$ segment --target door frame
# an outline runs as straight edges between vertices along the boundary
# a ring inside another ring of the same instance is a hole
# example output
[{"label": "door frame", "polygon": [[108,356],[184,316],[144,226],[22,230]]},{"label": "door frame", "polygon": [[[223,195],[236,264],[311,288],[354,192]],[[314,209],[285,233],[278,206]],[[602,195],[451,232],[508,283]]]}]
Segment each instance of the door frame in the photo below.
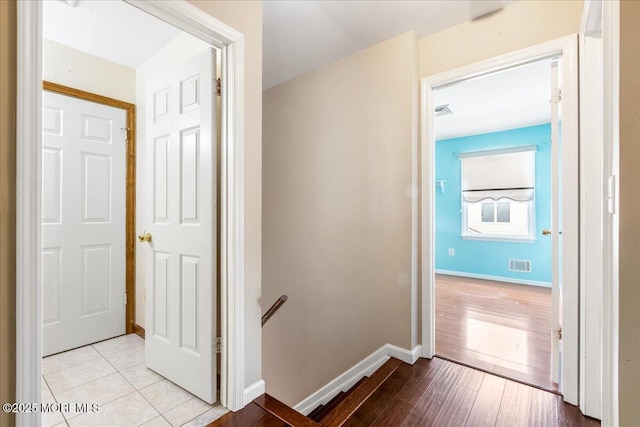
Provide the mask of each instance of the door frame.
[{"label": "door frame", "polygon": [[579,37],[580,69],[580,146],[581,155],[580,181],[585,191],[581,192],[580,204],[581,208],[580,232],[581,248],[580,296],[581,300],[580,356],[581,360],[580,379],[580,407],[584,415],[604,420],[602,412],[603,400],[603,384],[606,374],[603,370],[603,305],[605,289],[609,288],[610,281],[605,272],[605,254],[610,252],[607,245],[605,222],[609,215],[607,203],[609,174],[605,165],[604,120],[604,78],[603,55],[604,51],[602,18],[603,6],[601,1],[584,0]]},{"label": "door frame", "polygon": [[[222,62],[221,73],[222,144],[221,163],[221,283],[221,336],[222,345],[221,404],[235,412],[244,406],[245,359],[244,354],[244,150],[244,35],[184,0],[161,2],[150,0],[122,0],[220,49]],[[42,0],[17,2],[17,68],[16,175],[17,179],[16,230],[16,402],[40,402],[42,395],[42,324],[41,241],[41,116],[42,94]],[[16,413],[16,425],[40,425],[41,412]]]},{"label": "door frame", "polygon": [[135,248],[136,178],[136,106],[130,103],[43,80],[42,89],[46,91],[123,110],[126,112],[126,140],[127,144],[126,151],[126,175],[125,230],[125,270],[126,274],[125,283],[126,302],[125,311],[125,334],[137,333],[135,322]]},{"label": "door frame", "polygon": [[603,97],[604,101],[602,110],[603,132],[603,175],[607,181],[611,180],[613,187],[607,195],[611,199],[612,210],[603,215],[603,258],[602,339],[602,426],[619,426],[619,372],[618,368],[619,352],[619,200],[616,189],[619,185],[620,168],[619,140],[620,44],[620,1],[589,1],[585,7],[602,6],[603,72]]},{"label": "door frame", "polygon": [[[563,122],[562,129],[563,148],[569,147],[577,153],[578,141],[578,51],[577,35],[572,35],[435,75],[421,79],[421,116],[420,193],[420,266],[422,357],[431,358],[435,355],[435,173],[434,91],[438,88],[541,59],[563,55],[562,81]],[[562,256],[563,269],[570,272],[567,282],[563,283],[562,304],[563,326],[563,357],[562,362],[563,382],[560,387],[566,402],[578,405],[579,325],[578,241],[579,236],[578,219],[578,192],[571,194],[565,191],[564,195],[562,228],[564,248]],[[562,165],[564,186],[578,189],[578,159],[569,160],[564,156]],[[567,195],[572,199],[567,201]]]}]

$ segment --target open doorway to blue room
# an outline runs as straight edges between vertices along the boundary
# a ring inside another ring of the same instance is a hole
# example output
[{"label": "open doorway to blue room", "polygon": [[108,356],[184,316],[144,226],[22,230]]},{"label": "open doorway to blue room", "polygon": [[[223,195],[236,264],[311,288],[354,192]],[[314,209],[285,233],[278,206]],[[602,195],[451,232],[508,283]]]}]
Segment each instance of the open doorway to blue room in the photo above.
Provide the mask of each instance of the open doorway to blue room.
[{"label": "open doorway to blue room", "polygon": [[558,176],[552,173],[553,165],[559,164],[559,132],[553,132],[560,127],[559,99],[552,99],[557,86],[558,61],[547,59],[440,88],[435,91],[435,179],[435,270],[436,274],[435,323],[435,349],[438,356],[553,391],[558,391],[558,380],[553,361],[558,360],[560,349],[555,347],[552,334],[554,318],[560,317],[559,304],[553,304],[554,267],[560,269],[558,252],[554,251],[551,236],[552,217],[561,213],[557,195],[561,184]]}]

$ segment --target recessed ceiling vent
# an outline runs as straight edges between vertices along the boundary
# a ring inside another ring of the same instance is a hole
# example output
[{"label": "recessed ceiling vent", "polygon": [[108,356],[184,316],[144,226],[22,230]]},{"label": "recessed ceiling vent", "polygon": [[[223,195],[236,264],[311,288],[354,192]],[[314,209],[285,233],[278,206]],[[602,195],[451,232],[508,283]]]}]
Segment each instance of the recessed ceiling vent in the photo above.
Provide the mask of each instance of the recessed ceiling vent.
[{"label": "recessed ceiling vent", "polygon": [[444,105],[436,106],[435,109],[435,116],[438,117],[443,116],[450,115],[454,113],[452,109],[449,107],[449,103]]}]

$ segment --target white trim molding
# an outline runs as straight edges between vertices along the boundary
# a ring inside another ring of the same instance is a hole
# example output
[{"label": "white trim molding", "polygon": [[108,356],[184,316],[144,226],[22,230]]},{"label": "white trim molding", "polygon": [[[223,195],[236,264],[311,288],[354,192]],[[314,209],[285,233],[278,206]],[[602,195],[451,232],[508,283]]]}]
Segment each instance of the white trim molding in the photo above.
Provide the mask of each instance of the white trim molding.
[{"label": "white trim molding", "polygon": [[294,406],[295,410],[305,415],[307,415],[316,408],[327,403],[340,392],[348,390],[365,376],[370,376],[379,368],[391,357],[395,358],[412,365],[420,358],[421,346],[416,346],[413,350],[409,350],[390,344],[386,344],[381,347],[346,371]]},{"label": "white trim molding", "polygon": [[[41,137],[42,57],[41,53],[42,37],[42,6],[40,2],[18,1],[17,6],[18,27],[17,118],[17,207],[16,246],[17,250],[16,287],[16,402],[23,403],[41,402],[42,392],[41,386],[42,330],[41,243]],[[16,415],[16,426],[33,426],[41,424],[41,413],[37,411],[31,413],[19,411]]]},{"label": "white trim molding", "polygon": [[[602,393],[602,426],[607,427],[619,426],[619,372],[618,368],[619,352],[619,208],[619,197],[613,197],[611,209],[604,216],[603,236],[604,272],[603,294]],[[603,52],[603,97],[604,169],[603,174],[614,186],[620,175],[619,162],[619,117],[620,67],[620,3],[616,1],[603,1],[602,20]]]},{"label": "white trim molding", "polygon": [[244,389],[243,398],[244,403],[243,406],[245,406],[251,402],[258,397],[265,393],[265,383],[262,379],[250,385]]},{"label": "white trim molding", "polygon": [[[435,355],[435,216],[434,211],[435,189],[435,170],[434,93],[436,89],[502,70],[548,58],[562,58],[562,83],[563,121],[562,132],[563,150],[578,154],[578,88],[577,35],[551,41],[422,79],[421,92],[422,96],[421,115],[422,131],[420,157],[421,166],[420,187],[421,195],[420,242],[422,313],[422,357],[431,358]],[[562,392],[566,401],[574,405],[578,403],[579,321],[578,244],[579,240],[578,217],[578,192],[564,191],[564,211],[562,226],[564,249],[562,256],[563,274],[563,292],[562,301],[563,325]],[[563,184],[569,188],[578,188],[578,171],[576,159],[566,154],[563,158]]]},{"label": "white trim molding", "polygon": [[[245,403],[244,306],[244,53],[244,35],[184,0],[161,2],[150,0],[124,0],[221,50],[222,109],[221,204],[221,282],[226,285],[222,287],[221,304],[222,341],[221,404],[233,411],[241,410]],[[18,402],[39,402],[41,398],[41,366],[42,350],[41,313],[42,309],[40,205],[41,191],[41,177],[40,162],[41,143],[42,25],[42,1],[18,1],[18,62],[17,183],[17,310],[16,345],[17,367],[16,377]],[[17,425],[39,425],[41,421],[40,413],[17,413]]]},{"label": "white trim molding", "polygon": [[523,279],[505,277],[472,273],[454,271],[438,269],[435,269],[435,273],[444,275],[478,279],[495,281],[509,283],[533,286],[550,288],[552,283],[547,282]]},{"label": "white trim molding", "polygon": [[603,342],[603,304],[604,288],[609,286],[609,279],[604,275],[605,255],[605,217],[607,213],[607,178],[604,158],[603,73],[602,0],[584,0],[580,35],[580,183],[582,190],[580,194],[580,349],[580,408],[583,414],[598,419],[602,418]]},{"label": "white trim molding", "polygon": [[422,350],[420,345],[418,345],[411,350],[406,349],[390,344],[386,344],[386,352],[387,356],[395,358],[400,360],[405,363],[413,365],[420,357]]}]

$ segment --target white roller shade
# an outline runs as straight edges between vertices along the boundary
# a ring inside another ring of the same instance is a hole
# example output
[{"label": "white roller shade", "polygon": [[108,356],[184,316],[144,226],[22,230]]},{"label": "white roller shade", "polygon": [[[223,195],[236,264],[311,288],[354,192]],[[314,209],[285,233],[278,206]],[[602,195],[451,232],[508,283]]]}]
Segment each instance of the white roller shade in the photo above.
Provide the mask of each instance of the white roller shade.
[{"label": "white roller shade", "polygon": [[528,201],[533,199],[535,188],[535,146],[525,146],[505,149],[458,154],[462,164],[462,187],[463,199],[468,202],[475,202],[486,199],[497,200],[501,198],[505,198],[516,201]]}]

